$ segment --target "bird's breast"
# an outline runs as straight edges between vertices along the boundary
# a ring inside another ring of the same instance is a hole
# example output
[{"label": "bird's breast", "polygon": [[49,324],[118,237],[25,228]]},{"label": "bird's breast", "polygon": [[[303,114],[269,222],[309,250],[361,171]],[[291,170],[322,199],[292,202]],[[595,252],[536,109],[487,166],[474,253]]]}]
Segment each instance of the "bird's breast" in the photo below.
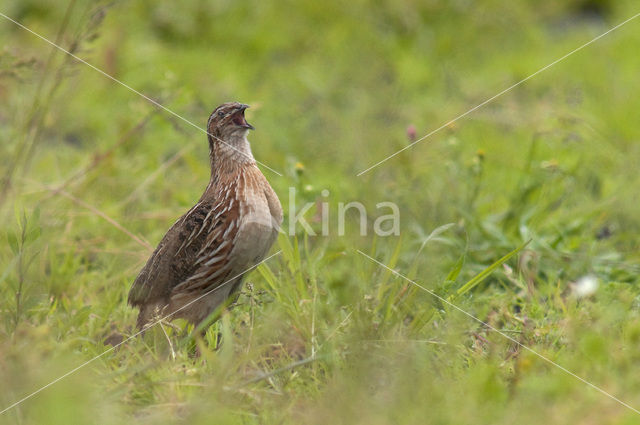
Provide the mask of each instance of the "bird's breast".
[{"label": "bird's breast", "polygon": [[231,254],[232,258],[236,259],[236,266],[240,268],[245,269],[253,266],[263,259],[270,248],[277,234],[278,227],[280,223],[275,220],[269,207],[268,200],[263,191],[260,187],[245,187],[239,200],[238,229],[233,250]]}]

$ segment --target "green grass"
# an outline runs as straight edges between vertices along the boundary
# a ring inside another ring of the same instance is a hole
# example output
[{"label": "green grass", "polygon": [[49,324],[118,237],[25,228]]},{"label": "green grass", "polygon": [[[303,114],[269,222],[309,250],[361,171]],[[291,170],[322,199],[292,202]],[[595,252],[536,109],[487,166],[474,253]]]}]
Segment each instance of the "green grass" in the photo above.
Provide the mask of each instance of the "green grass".
[{"label": "green grass", "polygon": [[[542,423],[637,424],[637,414],[518,345],[514,340],[640,410],[640,384],[636,378],[640,349],[638,143],[640,17],[362,176],[355,175],[409,143],[406,132],[411,124],[421,137],[640,11],[634,1],[378,1],[269,2],[183,1],[92,2],[84,0],[54,3],[8,0],[0,10],[201,127],[217,104],[234,99],[251,104],[247,119],[258,129],[250,136],[255,157],[284,176],[262,169],[284,204],[286,229],[290,186],[297,189],[297,202],[329,202],[330,236],[281,235],[272,252],[283,251],[249,275],[238,305],[208,330],[200,358],[193,358],[184,322],[179,331],[166,327],[177,358],[159,327],[129,341],[1,415],[0,424],[153,423],[535,424]],[[136,311],[126,305],[127,290],[153,248],[174,220],[196,201],[208,180],[207,144],[203,133],[0,17],[0,268],[0,410],[107,350],[109,335],[133,335]],[[378,202],[394,201],[401,211],[400,236],[377,237],[371,232]],[[345,236],[337,235],[338,202],[362,201],[370,215],[368,236],[359,236],[357,214],[349,215]],[[573,282],[586,275],[596,276],[600,284],[593,296],[577,297]],[[444,299],[512,338],[508,339],[458,311]],[[305,217],[320,234],[321,225],[314,208]],[[402,274],[407,280],[361,255],[359,250]],[[412,280],[438,295],[439,299],[412,284]]]}]

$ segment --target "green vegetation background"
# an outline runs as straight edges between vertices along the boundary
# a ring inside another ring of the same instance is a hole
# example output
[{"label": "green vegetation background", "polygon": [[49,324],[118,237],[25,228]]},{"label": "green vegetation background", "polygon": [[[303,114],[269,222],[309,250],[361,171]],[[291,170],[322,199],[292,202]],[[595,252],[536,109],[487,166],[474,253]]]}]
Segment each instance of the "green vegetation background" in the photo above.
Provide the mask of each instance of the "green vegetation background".
[{"label": "green vegetation background", "polygon": [[[329,202],[330,236],[281,236],[276,248],[283,252],[251,274],[237,306],[209,331],[199,359],[191,357],[184,324],[167,330],[176,358],[159,328],[126,343],[0,416],[0,424],[151,423],[537,424],[541,423],[638,424],[637,414],[517,345],[517,341],[640,410],[640,299],[638,295],[640,112],[640,19],[631,22],[364,175],[355,174],[408,144],[412,125],[419,138],[640,11],[633,0],[499,1],[207,1],[201,0],[116,2],[7,0],[0,10],[201,127],[216,104],[235,99],[252,105],[247,118],[258,129],[250,135],[256,158],[284,175],[263,169],[289,214],[289,187],[297,188],[297,202]],[[133,333],[136,312],[126,305],[126,294],[138,270],[170,224],[196,201],[208,180],[207,145],[203,133],[0,17],[0,358],[0,410],[111,347],[105,343]],[[401,210],[401,237],[375,238],[371,231],[377,202],[394,201]],[[358,248],[514,338],[507,340],[361,255]],[[357,215],[349,215],[346,236],[337,236],[337,202],[362,201],[369,214],[369,236],[359,236]],[[530,244],[479,284],[459,291],[466,282],[530,238]],[[595,294],[580,298],[574,282],[590,274],[599,280]],[[319,230],[316,210],[305,216]]]}]

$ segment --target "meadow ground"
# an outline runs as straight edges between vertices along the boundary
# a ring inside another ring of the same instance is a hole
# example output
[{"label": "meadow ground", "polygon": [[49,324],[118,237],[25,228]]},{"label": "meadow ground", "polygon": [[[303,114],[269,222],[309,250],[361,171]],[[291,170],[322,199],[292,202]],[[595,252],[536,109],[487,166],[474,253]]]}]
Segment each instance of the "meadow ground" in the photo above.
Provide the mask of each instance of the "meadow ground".
[{"label": "meadow ground", "polygon": [[[640,12],[635,0],[487,1],[265,2],[139,0],[130,2],[7,0],[0,11],[201,127],[216,104],[235,99],[252,105],[247,118],[258,129],[250,135],[255,157],[283,176],[262,167],[285,207],[285,225],[307,202],[316,204],[304,216],[318,235],[312,236],[300,225],[280,236],[271,253],[279,253],[250,274],[237,305],[208,331],[199,358],[193,358],[186,323],[166,329],[175,357],[160,326],[132,339],[0,415],[2,424],[324,423],[365,424],[537,424],[541,423],[640,424],[640,299],[639,295],[640,78],[640,16],[364,174],[360,172]],[[105,351],[121,336],[133,335],[136,312],[126,305],[127,289],[165,230],[200,197],[209,175],[204,133],[0,16],[0,411]],[[375,235],[375,219],[390,210],[376,207],[380,202],[394,202],[400,214],[399,235]],[[366,236],[361,236],[358,211],[349,209],[343,233],[338,226],[339,204],[355,201],[366,207]],[[328,231],[322,235],[322,204],[328,208]]]}]

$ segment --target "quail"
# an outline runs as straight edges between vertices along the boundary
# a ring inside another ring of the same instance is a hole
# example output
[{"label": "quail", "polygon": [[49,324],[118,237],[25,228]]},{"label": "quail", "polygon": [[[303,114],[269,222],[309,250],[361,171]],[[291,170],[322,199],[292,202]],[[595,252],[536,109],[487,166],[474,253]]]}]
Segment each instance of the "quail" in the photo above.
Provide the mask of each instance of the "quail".
[{"label": "quail", "polygon": [[198,326],[220,307],[237,295],[242,285],[245,272],[263,260],[276,238],[282,219],[282,209],[277,196],[257,166],[246,136],[254,127],[247,122],[243,114],[249,105],[233,102],[219,105],[210,116],[207,125],[211,174],[209,183],[197,203],[173,224],[139,273],[132,286],[128,298],[129,305],[140,308],[136,326],[142,329],[160,319],[172,320],[181,317]]}]

